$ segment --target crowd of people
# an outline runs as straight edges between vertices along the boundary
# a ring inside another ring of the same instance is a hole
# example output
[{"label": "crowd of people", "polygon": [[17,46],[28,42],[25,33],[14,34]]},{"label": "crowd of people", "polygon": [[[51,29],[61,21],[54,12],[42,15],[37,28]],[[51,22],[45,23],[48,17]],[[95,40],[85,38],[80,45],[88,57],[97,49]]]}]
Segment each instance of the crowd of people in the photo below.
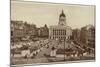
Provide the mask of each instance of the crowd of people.
[{"label": "crowd of people", "polygon": [[[64,43],[64,42],[60,42],[56,40],[42,39],[41,40],[35,41],[20,42],[13,43],[13,45],[11,45],[11,54],[12,58],[16,57],[29,58],[35,58],[40,52],[44,50],[44,48],[48,49],[49,53],[49,57],[52,56],[53,56],[57,57],[57,53],[62,54],[62,51],[64,55],[66,55],[66,57],[77,57],[90,55],[88,54],[90,53],[83,48],[71,41],[69,42],[65,41],[65,43],[64,45]],[[66,46],[68,47],[64,47],[65,44],[65,46],[68,45]],[[61,51],[59,51],[60,49]],[[44,55],[46,55],[45,53]]]},{"label": "crowd of people", "polygon": [[47,39],[38,41],[32,42],[34,41],[30,42],[26,41],[28,42],[19,42],[11,43],[14,45],[11,45],[11,56],[14,57],[18,56],[21,57],[32,57],[39,53],[39,52],[43,50],[44,47],[48,47],[47,48],[50,46],[46,45],[49,41],[50,40]]}]

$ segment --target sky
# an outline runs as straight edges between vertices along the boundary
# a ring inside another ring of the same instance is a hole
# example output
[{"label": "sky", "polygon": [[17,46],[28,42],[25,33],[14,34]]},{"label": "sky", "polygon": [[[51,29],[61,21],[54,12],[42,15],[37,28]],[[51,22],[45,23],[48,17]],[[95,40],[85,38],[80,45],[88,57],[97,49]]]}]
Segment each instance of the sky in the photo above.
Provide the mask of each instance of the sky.
[{"label": "sky", "polygon": [[58,25],[59,19],[59,15],[60,15],[62,10],[63,10],[66,16],[66,21],[67,25],[74,29],[75,28],[80,28],[87,25],[92,24],[90,25],[95,25],[95,6],[91,5],[92,6],[88,6],[84,5],[86,6],[80,5],[82,6],[78,5],[63,4],[47,3],[34,2],[16,1],[11,1],[11,20],[27,21],[30,24],[34,24],[38,27],[41,27],[45,25],[46,24],[48,25],[46,26],[57,25]]}]

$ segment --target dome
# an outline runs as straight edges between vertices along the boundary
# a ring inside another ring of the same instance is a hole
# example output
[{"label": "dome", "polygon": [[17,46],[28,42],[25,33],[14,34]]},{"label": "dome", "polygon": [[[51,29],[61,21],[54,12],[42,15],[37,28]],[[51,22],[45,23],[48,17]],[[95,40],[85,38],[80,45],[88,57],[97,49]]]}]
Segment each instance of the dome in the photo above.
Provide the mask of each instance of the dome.
[{"label": "dome", "polygon": [[60,14],[60,18],[61,16],[66,17],[62,9],[62,13]]}]

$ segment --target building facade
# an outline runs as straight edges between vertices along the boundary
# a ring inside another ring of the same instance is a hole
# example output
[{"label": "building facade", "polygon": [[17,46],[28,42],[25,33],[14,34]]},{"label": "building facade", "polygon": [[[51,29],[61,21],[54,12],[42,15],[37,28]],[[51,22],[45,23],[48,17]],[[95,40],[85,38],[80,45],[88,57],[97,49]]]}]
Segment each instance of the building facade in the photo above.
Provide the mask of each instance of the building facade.
[{"label": "building facade", "polygon": [[66,39],[70,39],[71,34],[72,36],[72,31],[71,27],[67,26],[66,21],[66,16],[63,11],[62,9],[62,12],[59,16],[59,20],[58,25],[54,26],[50,26],[49,31],[49,38],[52,39],[59,39],[63,40]]},{"label": "building facade", "polygon": [[17,41],[15,42],[20,41],[24,39],[31,38],[29,37],[36,36],[37,35],[36,30],[36,25],[32,24],[28,24],[27,22],[19,21],[11,21],[11,40],[15,41]]},{"label": "building facade", "polygon": [[77,42],[80,42],[80,34],[81,30],[79,29],[73,29],[72,33],[71,40],[73,40]]},{"label": "building facade", "polygon": [[86,46],[90,47],[95,48],[95,27],[92,25],[88,25],[86,26],[81,28],[81,42],[85,44],[85,46]]},{"label": "building facade", "polygon": [[23,36],[25,36],[24,33],[25,35],[24,29],[23,31],[24,27],[23,21],[11,21],[11,41],[20,41]]},{"label": "building facade", "polygon": [[38,28],[38,35],[37,33],[38,37],[44,37],[48,38],[49,34],[49,30],[46,24],[42,27]]}]

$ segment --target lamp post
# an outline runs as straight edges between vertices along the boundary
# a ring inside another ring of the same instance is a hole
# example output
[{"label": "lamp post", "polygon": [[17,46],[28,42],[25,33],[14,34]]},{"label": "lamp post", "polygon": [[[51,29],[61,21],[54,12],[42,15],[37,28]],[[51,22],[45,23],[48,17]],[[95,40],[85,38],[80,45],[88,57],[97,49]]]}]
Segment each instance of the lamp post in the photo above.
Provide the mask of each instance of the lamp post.
[{"label": "lamp post", "polygon": [[63,40],[64,42],[64,62],[65,60],[65,38],[66,40],[65,36]]}]

